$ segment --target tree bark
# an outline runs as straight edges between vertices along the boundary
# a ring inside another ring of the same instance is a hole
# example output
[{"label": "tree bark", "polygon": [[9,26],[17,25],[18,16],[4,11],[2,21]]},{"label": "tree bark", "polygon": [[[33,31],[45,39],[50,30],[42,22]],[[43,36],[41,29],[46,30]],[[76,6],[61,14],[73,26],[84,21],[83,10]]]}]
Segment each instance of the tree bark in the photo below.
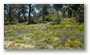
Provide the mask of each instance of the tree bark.
[{"label": "tree bark", "polygon": [[11,19],[11,5],[10,3],[9,12],[9,21],[10,25],[12,20]]},{"label": "tree bark", "polygon": [[20,12],[19,10],[18,17],[18,19],[19,17],[18,22],[21,23],[20,16]]},{"label": "tree bark", "polygon": [[68,13],[70,19],[72,16],[72,12],[70,11]]},{"label": "tree bark", "polygon": [[44,5],[43,7],[43,22],[44,20]]},{"label": "tree bark", "polygon": [[31,11],[31,4],[29,4],[29,12],[28,23],[28,24],[32,23],[30,22],[31,18],[31,13],[30,15]]}]

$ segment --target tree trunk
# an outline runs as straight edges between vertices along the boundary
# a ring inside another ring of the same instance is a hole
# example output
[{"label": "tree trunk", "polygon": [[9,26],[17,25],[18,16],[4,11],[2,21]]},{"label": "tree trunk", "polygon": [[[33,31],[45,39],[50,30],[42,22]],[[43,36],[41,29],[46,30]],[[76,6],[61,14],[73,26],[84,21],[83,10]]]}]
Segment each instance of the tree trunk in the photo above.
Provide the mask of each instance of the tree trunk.
[{"label": "tree trunk", "polygon": [[32,23],[30,22],[31,18],[31,13],[30,15],[31,11],[31,4],[29,4],[29,12],[28,23],[28,24]]},{"label": "tree trunk", "polygon": [[43,22],[44,20],[44,5],[43,7]]},{"label": "tree trunk", "polygon": [[21,23],[20,16],[20,11],[18,14],[18,19],[19,17],[18,22]]},{"label": "tree trunk", "polygon": [[9,21],[10,25],[12,20],[11,19],[11,5],[10,3],[9,12]]},{"label": "tree trunk", "polygon": [[70,11],[68,13],[70,19],[72,16],[72,12]]},{"label": "tree trunk", "polygon": [[70,19],[72,15],[71,16],[71,11],[69,15],[70,15]]}]

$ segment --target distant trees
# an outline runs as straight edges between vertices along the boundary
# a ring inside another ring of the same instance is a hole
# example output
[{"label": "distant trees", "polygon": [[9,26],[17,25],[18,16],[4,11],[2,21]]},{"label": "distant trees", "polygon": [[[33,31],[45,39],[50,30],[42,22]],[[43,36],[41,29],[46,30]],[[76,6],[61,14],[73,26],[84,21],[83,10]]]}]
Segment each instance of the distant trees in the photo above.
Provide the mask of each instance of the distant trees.
[{"label": "distant trees", "polygon": [[68,15],[70,18],[73,17],[75,17],[77,21],[81,23],[82,22],[84,22],[84,4],[69,4],[68,6],[67,4]]},{"label": "distant trees", "polygon": [[61,18],[70,18],[74,17],[77,21],[81,23],[84,22],[84,4],[4,4],[4,17],[5,23],[7,20],[7,22],[11,24],[11,23],[16,22],[17,24],[17,22],[21,23],[22,22],[26,22],[26,20],[28,24],[37,23],[38,23],[40,19],[42,19],[41,22],[45,22],[43,21],[47,22],[50,22],[51,19],[51,21],[55,20],[57,24],[59,24],[61,19],[60,15],[61,16],[63,17]]},{"label": "distant trees", "polygon": [[50,4],[37,4],[36,7],[37,10],[39,10],[42,16],[42,21],[45,21],[45,17],[48,13],[48,10],[50,6]]},{"label": "distant trees", "polygon": [[22,8],[21,6],[22,10],[22,11],[24,18],[24,20],[27,21],[26,16],[25,16],[27,12],[27,8],[28,10],[27,5],[28,4],[22,4]]},{"label": "distant trees", "polygon": [[81,23],[84,22],[84,4],[78,4],[76,5],[77,9],[78,10],[73,10],[77,12],[75,12],[76,20]]},{"label": "distant trees", "polygon": [[18,4],[17,6],[16,4],[16,13],[18,14],[17,19],[18,17],[18,22],[21,23],[21,17],[20,19],[21,12],[21,8],[22,6]]},{"label": "distant trees", "polygon": [[9,17],[8,13],[9,11],[8,5],[6,4],[4,4],[4,21],[8,21],[8,19],[5,19]]},{"label": "distant trees", "polygon": [[50,5],[48,4],[43,4],[43,9],[42,7],[43,11],[43,21],[45,21],[45,15],[49,14],[48,13],[48,10],[46,9],[48,9]]},{"label": "distant trees", "polygon": [[22,19],[21,16],[22,12],[23,14],[22,9],[22,4],[4,4],[5,6],[4,5],[5,10],[4,8],[5,13],[4,11],[5,17],[4,15],[5,19],[5,20],[9,20],[10,25],[11,24],[13,20],[14,21],[18,19],[18,21],[20,24]]}]

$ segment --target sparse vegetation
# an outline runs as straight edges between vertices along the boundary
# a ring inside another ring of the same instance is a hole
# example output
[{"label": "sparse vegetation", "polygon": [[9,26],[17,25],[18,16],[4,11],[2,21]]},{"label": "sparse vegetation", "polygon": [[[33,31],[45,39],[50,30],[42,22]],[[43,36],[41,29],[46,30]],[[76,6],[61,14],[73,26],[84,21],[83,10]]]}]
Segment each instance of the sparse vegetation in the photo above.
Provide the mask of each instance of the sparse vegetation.
[{"label": "sparse vegetation", "polygon": [[[84,47],[84,31],[83,33],[84,29],[84,24],[80,24],[76,23],[76,22],[75,20],[71,22],[70,20],[74,19],[72,18],[68,18],[63,20],[62,19],[61,24],[54,25],[53,26],[51,22],[47,22],[46,24],[37,24],[31,25],[33,24],[29,25],[25,25],[21,24],[17,25],[19,24],[13,25],[5,25],[5,30],[4,28],[5,32],[5,41],[12,41],[14,43],[13,46],[9,47],[13,49],[14,48],[18,49],[22,46],[21,45],[16,47],[17,42],[19,44],[26,44],[24,45],[33,44],[34,46],[34,50],[35,48],[38,49],[36,48],[40,49],[44,49],[47,48],[45,49],[49,48],[48,44],[49,45],[53,47],[49,49],[60,49],[58,48],[63,49],[61,48],[70,49],[83,49]],[[20,48],[23,49],[23,48],[24,47]],[[6,45],[5,48],[7,47]],[[7,42],[6,44],[8,44]]]}]

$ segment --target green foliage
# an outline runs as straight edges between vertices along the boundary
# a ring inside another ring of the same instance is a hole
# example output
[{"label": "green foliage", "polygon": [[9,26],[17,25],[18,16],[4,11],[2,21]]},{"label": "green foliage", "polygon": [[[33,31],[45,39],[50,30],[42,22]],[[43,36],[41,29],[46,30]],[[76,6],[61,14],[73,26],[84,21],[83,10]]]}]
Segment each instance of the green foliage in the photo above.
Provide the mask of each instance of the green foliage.
[{"label": "green foliage", "polygon": [[38,21],[40,23],[42,23],[42,18],[39,18]]},{"label": "green foliage", "polygon": [[16,39],[15,42],[18,43],[22,43],[22,40],[18,39]]},{"label": "green foliage", "polygon": [[[11,47],[6,47],[5,45],[5,48],[11,48],[15,49],[13,48],[19,49],[17,48],[25,49],[25,48],[29,49],[27,48],[32,49],[30,48],[37,49],[83,49],[84,47],[84,23],[80,24],[78,24],[76,20],[73,18],[65,18],[63,19],[62,19],[60,24],[56,24],[52,25],[52,22],[42,23],[35,24],[33,25],[34,24],[27,25],[24,23],[13,25],[5,25],[4,30],[5,28],[4,33],[5,33],[4,38],[5,41],[12,41],[15,45],[14,47],[14,45]],[[19,47],[15,44],[19,44],[20,45]],[[26,48],[25,46],[26,44]],[[21,46],[23,47],[20,47]]]},{"label": "green foliage", "polygon": [[[20,23],[26,22],[27,20],[28,24],[30,24],[43,23],[50,22],[50,21],[55,23],[56,24],[62,23],[61,22],[62,17],[65,18],[70,18],[74,17],[79,23],[83,23],[84,21],[84,4],[66,4],[68,5],[64,4],[4,4],[4,21],[5,23],[3,24],[9,24],[7,23],[11,24],[15,24],[19,22]],[[28,13],[28,17],[27,15]]]},{"label": "green foliage", "polygon": [[76,16],[77,14],[76,19],[79,23],[84,22],[84,4],[80,4],[78,8],[78,10],[76,14]]},{"label": "green foliage", "polygon": [[21,35],[20,37],[16,37],[17,39],[22,40],[23,38]]},{"label": "green foliage", "polygon": [[38,49],[43,49],[48,48],[46,46],[48,45],[45,43],[40,43],[39,45],[39,43],[34,47]]},{"label": "green foliage", "polygon": [[73,17],[77,18],[76,19],[79,23],[83,23],[84,21],[84,4],[69,4],[68,6],[67,4],[67,9],[69,18]]},{"label": "green foliage", "polygon": [[75,48],[79,49],[81,48],[79,47],[84,48],[83,44],[79,41],[71,39],[68,39],[65,45],[65,48]]},{"label": "green foliage", "polygon": [[14,41],[16,39],[12,37],[5,37],[4,39],[6,42],[6,40],[10,41]]},{"label": "green foliage", "polygon": [[28,37],[29,37],[33,38],[34,36],[34,34],[33,33],[29,33],[25,35]]}]

